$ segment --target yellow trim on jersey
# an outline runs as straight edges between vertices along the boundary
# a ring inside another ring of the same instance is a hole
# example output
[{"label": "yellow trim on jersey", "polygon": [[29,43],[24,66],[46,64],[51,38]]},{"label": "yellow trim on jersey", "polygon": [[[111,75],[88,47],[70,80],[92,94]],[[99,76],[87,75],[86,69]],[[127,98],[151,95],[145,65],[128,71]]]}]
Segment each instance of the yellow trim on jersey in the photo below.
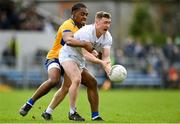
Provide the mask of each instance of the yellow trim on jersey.
[{"label": "yellow trim on jersey", "polygon": [[46,58],[48,59],[57,58],[58,58],[59,52],[59,51],[63,46],[65,42],[63,41],[62,36],[63,32],[69,31],[73,33],[74,33],[80,29],[77,27],[72,19],[69,19],[67,20],[59,27],[56,38],[55,37],[54,43],[52,48],[48,53]]}]

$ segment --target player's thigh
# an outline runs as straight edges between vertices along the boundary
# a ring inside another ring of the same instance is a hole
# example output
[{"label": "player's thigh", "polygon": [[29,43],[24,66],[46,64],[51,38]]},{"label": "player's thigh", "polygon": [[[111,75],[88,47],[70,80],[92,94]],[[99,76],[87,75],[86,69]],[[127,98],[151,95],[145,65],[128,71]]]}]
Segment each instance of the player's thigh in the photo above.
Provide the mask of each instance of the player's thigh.
[{"label": "player's thigh", "polygon": [[47,59],[45,65],[48,72],[48,77],[53,81],[59,81],[60,79],[61,73],[61,69],[60,64],[58,59]]},{"label": "player's thigh", "polygon": [[68,76],[71,81],[72,81],[78,78],[78,79],[81,78],[81,71],[76,63],[77,62],[75,62],[71,60],[67,61],[61,63],[65,72]]},{"label": "player's thigh", "polygon": [[58,82],[60,80],[61,76],[61,69],[57,68],[53,67],[55,68],[50,68],[52,69],[48,70],[48,77],[53,81]]},{"label": "player's thigh", "polygon": [[87,87],[96,87],[97,86],[97,82],[95,78],[87,69],[83,69],[83,71],[81,75],[82,76],[81,83]]}]

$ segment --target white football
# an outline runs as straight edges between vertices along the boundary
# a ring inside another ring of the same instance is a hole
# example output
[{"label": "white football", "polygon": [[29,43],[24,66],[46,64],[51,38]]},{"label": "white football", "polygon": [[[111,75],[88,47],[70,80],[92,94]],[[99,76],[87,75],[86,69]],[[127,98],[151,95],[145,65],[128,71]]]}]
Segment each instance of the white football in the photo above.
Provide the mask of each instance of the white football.
[{"label": "white football", "polygon": [[122,83],[126,78],[127,76],[127,71],[125,67],[121,65],[113,65],[111,68],[109,77],[112,82]]}]

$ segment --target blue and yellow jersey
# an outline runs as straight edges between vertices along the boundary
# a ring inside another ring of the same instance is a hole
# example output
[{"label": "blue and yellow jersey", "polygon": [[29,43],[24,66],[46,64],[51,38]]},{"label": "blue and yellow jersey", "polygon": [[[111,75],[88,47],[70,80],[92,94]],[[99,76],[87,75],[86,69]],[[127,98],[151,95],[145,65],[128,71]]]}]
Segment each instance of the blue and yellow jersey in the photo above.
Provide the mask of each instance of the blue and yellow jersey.
[{"label": "blue and yellow jersey", "polygon": [[48,59],[58,58],[59,52],[59,51],[63,46],[65,43],[62,37],[64,31],[65,32],[70,32],[74,33],[80,29],[77,27],[72,19],[69,19],[67,20],[60,26],[58,30],[57,35],[52,48],[48,53],[46,57]]}]

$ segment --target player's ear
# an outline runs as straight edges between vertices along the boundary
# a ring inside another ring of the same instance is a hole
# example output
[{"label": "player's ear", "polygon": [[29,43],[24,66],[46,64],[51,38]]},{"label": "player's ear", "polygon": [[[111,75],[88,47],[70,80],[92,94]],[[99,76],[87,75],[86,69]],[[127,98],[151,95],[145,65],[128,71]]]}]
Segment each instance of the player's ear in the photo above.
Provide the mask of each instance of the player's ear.
[{"label": "player's ear", "polygon": [[99,21],[100,20],[96,18],[95,21],[95,23],[98,23]]},{"label": "player's ear", "polygon": [[74,18],[75,18],[76,14],[76,11],[73,11],[71,17]]}]

